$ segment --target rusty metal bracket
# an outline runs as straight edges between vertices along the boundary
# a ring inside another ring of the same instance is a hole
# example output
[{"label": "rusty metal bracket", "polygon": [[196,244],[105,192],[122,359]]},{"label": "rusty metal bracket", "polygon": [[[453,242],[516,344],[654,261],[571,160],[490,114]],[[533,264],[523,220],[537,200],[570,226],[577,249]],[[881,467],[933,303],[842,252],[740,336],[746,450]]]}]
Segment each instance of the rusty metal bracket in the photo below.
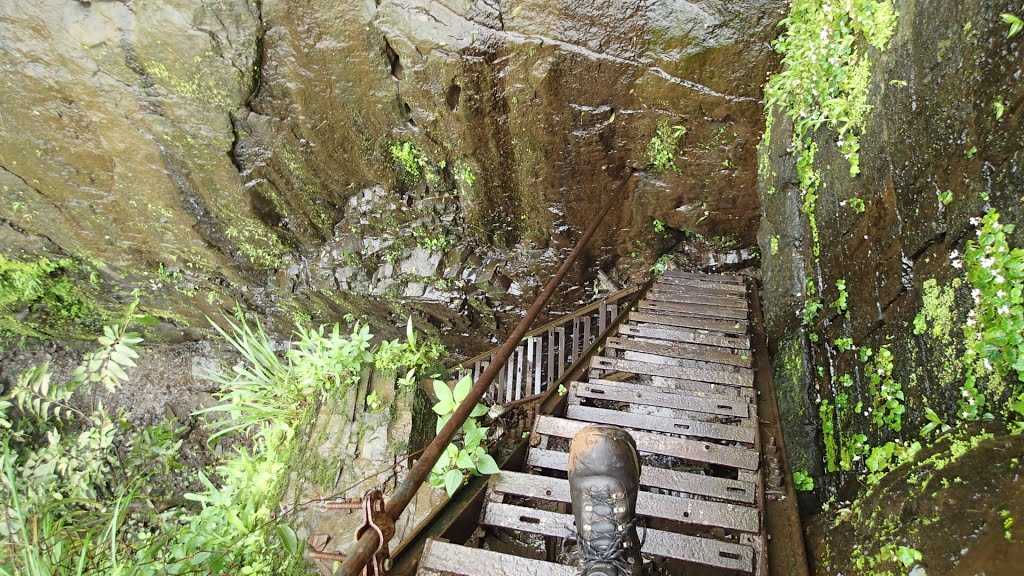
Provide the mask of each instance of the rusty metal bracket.
[{"label": "rusty metal bracket", "polygon": [[[375,488],[366,492],[361,499],[353,498],[327,501],[322,504],[326,510],[363,510],[363,522],[355,531],[354,538],[357,543],[367,530],[375,531],[380,543],[362,572],[362,576],[385,576],[390,564],[388,543],[395,533],[394,523],[385,512],[385,502],[383,492]],[[335,552],[328,552],[324,550],[330,539],[328,535],[311,535],[308,541],[311,549],[310,557],[317,561],[322,574],[329,575],[334,572],[330,564],[336,562],[344,562],[346,555]]]},{"label": "rusty metal bracket", "polygon": [[390,559],[388,547],[388,543],[395,533],[394,521],[385,513],[385,503],[383,493],[376,488],[367,492],[364,496],[362,503],[364,515],[364,523],[355,531],[355,539],[357,543],[365,531],[372,530],[377,534],[379,544],[371,559],[364,568],[362,576],[385,576],[390,564]]}]

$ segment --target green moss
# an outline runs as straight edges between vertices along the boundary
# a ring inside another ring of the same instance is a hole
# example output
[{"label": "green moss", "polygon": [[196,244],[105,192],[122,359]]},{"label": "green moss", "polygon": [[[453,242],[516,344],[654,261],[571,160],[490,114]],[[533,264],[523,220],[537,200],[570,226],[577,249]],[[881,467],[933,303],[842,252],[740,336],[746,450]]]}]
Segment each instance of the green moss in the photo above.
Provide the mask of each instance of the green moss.
[{"label": "green moss", "polygon": [[44,257],[29,261],[16,260],[0,255],[0,339],[15,336],[41,337],[54,336],[72,336],[95,329],[101,319],[101,312],[88,295],[84,293],[72,279],[71,275],[76,269],[75,263],[69,258],[55,260]]},{"label": "green moss", "polygon": [[655,132],[648,144],[646,152],[648,164],[656,171],[661,172],[670,169],[675,172],[679,173],[679,168],[675,163],[675,158],[680,140],[686,133],[686,128],[681,125],[670,125],[668,121],[663,119],[659,122]]},{"label": "green moss", "polygon": [[226,236],[234,241],[242,255],[246,257],[254,267],[262,269],[275,269],[280,267],[286,250],[284,246],[275,234],[253,218],[245,218],[226,230]]},{"label": "green moss", "polygon": [[962,370],[961,355],[962,351],[958,341],[959,335],[953,330],[960,325],[956,316],[955,299],[956,293],[962,285],[962,279],[956,278],[943,287],[934,279],[925,280],[922,289],[922,308],[915,317],[913,323],[914,334],[927,339],[933,354],[932,368],[935,372],[940,383],[945,387],[959,386]]},{"label": "green moss", "polygon": [[819,414],[826,457],[826,471],[830,473],[838,471],[838,454],[835,425],[835,410],[831,402],[827,399],[822,401],[819,407]]},{"label": "green moss", "polygon": [[[794,127],[793,144],[797,160],[797,171],[803,202],[802,210],[807,216],[812,238],[812,249],[816,258],[819,254],[818,230],[814,211],[820,179],[814,170],[815,144],[812,139],[814,131],[823,126],[836,131],[840,150],[849,162],[851,176],[860,173],[859,144],[870,108],[867,100],[871,71],[871,60],[867,51],[868,45],[880,50],[885,48],[895,29],[897,15],[890,1],[795,0],[783,24],[787,30],[774,46],[783,56],[782,70],[770,78],[766,88],[766,127],[764,139],[768,138],[773,119],[771,110],[776,107],[791,119]],[[762,177],[767,173],[767,158],[763,153],[759,166]]]}]

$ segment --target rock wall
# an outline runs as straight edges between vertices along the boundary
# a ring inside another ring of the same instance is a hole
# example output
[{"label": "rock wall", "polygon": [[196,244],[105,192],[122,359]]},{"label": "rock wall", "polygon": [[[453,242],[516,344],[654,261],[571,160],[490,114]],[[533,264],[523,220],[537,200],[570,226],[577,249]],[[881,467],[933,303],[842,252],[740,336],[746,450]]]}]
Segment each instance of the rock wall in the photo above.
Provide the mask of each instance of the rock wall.
[{"label": "rock wall", "polygon": [[[0,236],[3,256],[20,260],[71,257],[84,290],[106,309],[136,288],[165,338],[197,337],[189,328],[232,308],[235,301],[275,318],[280,329],[302,319],[331,320],[350,312],[370,316],[384,332],[401,323],[394,317],[415,311],[421,328],[441,332],[448,342],[473,348],[459,337],[493,333],[503,325],[501,313],[527,295],[537,275],[555,265],[601,204],[615,201],[616,209],[575,277],[582,284],[598,263],[634,273],[647,267],[669,240],[653,233],[651,221],[725,237],[737,246],[752,246],[759,199],[754,194],[754,147],[760,134],[760,85],[773,60],[768,45],[784,3],[779,0],[567,3],[548,0],[423,2],[416,0],[293,3],[277,0],[48,0],[0,5],[0,103]],[[675,158],[679,171],[647,172],[646,148],[660,120],[689,129]],[[623,198],[609,197],[628,167],[643,172]],[[566,307],[583,292],[578,289],[566,294]]]},{"label": "rock wall", "polygon": [[[779,111],[764,147],[765,176],[759,182],[763,214],[758,237],[762,253],[765,305],[791,467],[812,472],[819,488],[813,510],[830,498],[833,509],[862,489],[868,448],[898,439],[908,445],[962,421],[992,419],[1003,425],[1013,420],[1005,406],[1018,377],[1013,370],[989,372],[978,384],[988,403],[973,417],[966,329],[980,319],[984,296],[971,297],[978,279],[966,277],[973,264],[964,257],[969,241],[978,241],[984,214],[997,212],[1003,225],[1024,222],[1024,131],[1024,37],[1008,38],[1009,25],[1000,14],[1020,12],[1019,2],[894,1],[900,17],[887,49],[868,51],[873,62],[869,93],[870,112],[860,142],[860,174],[853,177],[836,132],[825,125],[812,134],[817,149],[812,168],[820,177],[816,200],[808,210],[792,148],[794,123]],[[929,521],[908,527],[917,510],[891,522],[889,535],[849,526],[862,540],[833,539],[834,573],[862,573],[866,566],[850,567],[851,550],[917,534],[925,547]],[[1005,286],[1010,300],[1005,315],[1019,315],[1021,283],[1011,281]],[[890,495],[919,482],[902,475],[882,488]],[[955,556],[966,540],[948,540],[931,547]],[[1006,235],[1010,246],[1024,246],[1024,226]],[[815,219],[821,249],[815,255],[811,216]],[[887,408],[877,401],[888,396],[899,401]],[[1017,336],[1009,335],[1005,350],[1014,349]],[[808,323],[804,313],[810,306],[818,311]],[[970,526],[997,519],[991,513]]]}]

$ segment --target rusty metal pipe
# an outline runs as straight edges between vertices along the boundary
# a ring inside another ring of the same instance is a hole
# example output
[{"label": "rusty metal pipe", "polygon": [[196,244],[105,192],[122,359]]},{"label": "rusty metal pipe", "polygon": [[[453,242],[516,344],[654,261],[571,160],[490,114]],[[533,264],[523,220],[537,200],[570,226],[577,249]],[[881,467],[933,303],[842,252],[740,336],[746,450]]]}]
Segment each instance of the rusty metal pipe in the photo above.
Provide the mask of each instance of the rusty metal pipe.
[{"label": "rusty metal pipe", "polygon": [[[434,439],[425,449],[406,477],[387,502],[385,514],[393,520],[397,520],[416,494],[442,453],[465,422],[473,409],[483,397],[493,380],[503,367],[562,280],[589,242],[615,202],[608,201],[577,243],[573,250],[540,292],[524,316],[516,325],[496,354],[494,359],[483,372],[468,395]],[[339,569],[340,574],[346,576],[356,576],[370,560],[379,545],[377,533],[367,530],[359,539],[355,547]],[[615,191],[620,193],[629,182],[632,172]]]}]

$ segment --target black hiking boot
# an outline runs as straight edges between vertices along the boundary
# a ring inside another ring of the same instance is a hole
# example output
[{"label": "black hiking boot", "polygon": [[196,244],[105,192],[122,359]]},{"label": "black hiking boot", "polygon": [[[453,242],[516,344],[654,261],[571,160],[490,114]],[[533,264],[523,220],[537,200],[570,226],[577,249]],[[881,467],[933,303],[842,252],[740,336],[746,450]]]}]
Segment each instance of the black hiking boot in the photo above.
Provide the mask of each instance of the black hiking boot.
[{"label": "black hiking boot", "polygon": [[568,477],[583,576],[638,576],[642,568],[640,544],[636,529],[635,507],[639,489],[640,462],[634,439],[625,431],[613,426],[590,425],[576,433],[571,444],[569,454]]}]

